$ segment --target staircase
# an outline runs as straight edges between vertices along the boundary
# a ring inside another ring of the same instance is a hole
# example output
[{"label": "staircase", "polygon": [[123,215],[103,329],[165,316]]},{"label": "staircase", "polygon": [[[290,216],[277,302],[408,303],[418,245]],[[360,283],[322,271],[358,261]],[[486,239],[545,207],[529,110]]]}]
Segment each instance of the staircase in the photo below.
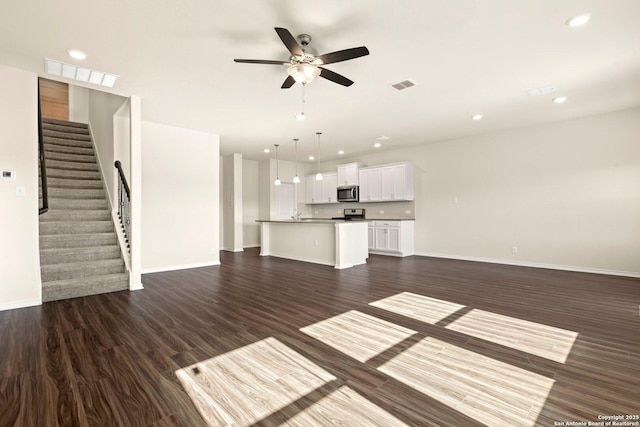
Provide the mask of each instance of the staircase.
[{"label": "staircase", "polygon": [[40,215],[40,254],[42,285],[42,298],[44,302],[129,289],[128,277],[110,212],[110,208],[95,155],[88,127],[84,124],[51,119],[42,119],[48,190],[49,210]]}]

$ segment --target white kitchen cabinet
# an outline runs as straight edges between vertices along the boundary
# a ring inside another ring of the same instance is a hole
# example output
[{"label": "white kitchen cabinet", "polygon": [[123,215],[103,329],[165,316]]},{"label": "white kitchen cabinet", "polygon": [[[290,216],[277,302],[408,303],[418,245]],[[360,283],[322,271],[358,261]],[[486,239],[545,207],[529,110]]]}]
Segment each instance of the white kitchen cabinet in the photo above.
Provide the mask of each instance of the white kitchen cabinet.
[{"label": "white kitchen cabinet", "polygon": [[413,200],[414,196],[413,191],[413,168],[411,163],[406,162],[381,167],[381,192],[380,201]]},{"label": "white kitchen cabinet", "polygon": [[361,163],[348,163],[350,164],[338,165],[337,168],[337,185],[338,187],[342,186],[359,185],[359,169],[365,165]]},{"label": "white kitchen cabinet", "polygon": [[368,235],[369,237],[369,252],[375,254],[399,256],[406,256],[413,255],[414,251],[414,221],[384,221],[376,220],[369,223]]},{"label": "white kitchen cabinet", "polygon": [[316,175],[315,174],[311,175],[307,175],[305,178],[305,200],[306,204],[315,204],[322,203],[322,181],[316,180]]},{"label": "white kitchen cabinet", "polygon": [[374,202],[381,201],[381,168],[377,167],[371,167],[369,168],[364,168],[359,170],[359,196],[360,202]]},{"label": "white kitchen cabinet", "polygon": [[319,182],[321,182],[321,192],[322,194],[321,199],[321,203],[337,203],[337,173],[323,173],[323,180]]}]

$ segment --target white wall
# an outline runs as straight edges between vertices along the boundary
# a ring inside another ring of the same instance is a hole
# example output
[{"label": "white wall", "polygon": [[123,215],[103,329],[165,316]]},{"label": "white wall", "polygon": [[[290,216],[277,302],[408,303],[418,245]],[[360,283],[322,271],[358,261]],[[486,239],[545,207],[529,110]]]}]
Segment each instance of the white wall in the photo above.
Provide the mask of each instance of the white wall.
[{"label": "white wall", "polygon": [[[529,265],[545,265],[588,271],[593,270],[640,275],[640,142],[640,108],[624,111],[414,147],[392,150],[385,149],[356,159],[370,165],[412,160],[421,172],[421,192],[416,195],[416,252],[420,254],[496,261]],[[518,246],[518,254],[511,254],[512,246]]]},{"label": "white wall", "polygon": [[[295,162],[279,160],[277,167],[275,159],[267,159],[259,162],[258,168],[259,180],[259,213],[260,219],[276,219],[277,213],[274,182],[278,174],[282,182],[292,182],[296,172],[296,166]],[[310,173],[312,166],[305,163],[299,163],[297,169],[298,176],[301,178],[301,183],[296,185],[297,208],[302,217],[311,217],[311,210],[305,203],[305,190],[304,175]]]},{"label": "white wall", "polygon": [[89,122],[98,160],[100,165],[111,205],[113,207],[117,196],[115,168],[114,165],[115,160],[114,145],[114,131],[113,127],[114,121],[113,116],[128,100],[120,96],[114,95],[104,92],[93,90],[89,90]]},{"label": "white wall", "polygon": [[142,127],[142,272],[160,271],[219,264],[219,136],[211,134],[144,121]]},{"label": "white wall", "polygon": [[242,180],[243,220],[243,247],[253,247],[260,246],[260,224],[255,222],[259,217],[259,187],[258,162],[253,160],[243,159],[242,166]]},{"label": "white wall", "polygon": [[[0,310],[36,305],[41,303],[41,287],[39,257],[38,204],[38,133],[37,110],[37,74],[0,65],[0,169],[16,170],[16,180],[0,179],[0,278]],[[16,186],[25,186],[25,196],[16,196]]]},{"label": "white wall", "polygon": [[242,192],[243,188],[242,179],[242,154],[230,154],[222,158],[222,182],[221,180],[223,206],[222,207],[222,224],[223,242],[222,249],[235,252],[243,250],[243,197]]},{"label": "white wall", "polygon": [[71,84],[68,85],[69,90],[68,94],[69,116],[69,121],[81,123],[89,123],[89,89]]}]

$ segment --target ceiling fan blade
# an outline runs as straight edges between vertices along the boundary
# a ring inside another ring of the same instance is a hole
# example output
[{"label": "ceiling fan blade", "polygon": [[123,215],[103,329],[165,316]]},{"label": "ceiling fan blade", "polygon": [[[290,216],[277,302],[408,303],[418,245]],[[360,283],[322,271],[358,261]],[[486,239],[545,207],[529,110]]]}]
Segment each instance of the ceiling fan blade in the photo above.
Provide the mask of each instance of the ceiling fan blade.
[{"label": "ceiling fan blade", "polygon": [[321,65],[334,63],[349,60],[368,55],[370,53],[366,47],[362,46],[363,47],[352,48],[333,52],[321,55],[315,57],[316,61],[317,60],[323,61]]},{"label": "ceiling fan blade", "polygon": [[242,59],[234,59],[234,62],[239,63],[265,64],[284,65],[291,64],[287,61],[269,60],[264,60]]},{"label": "ceiling fan blade", "polygon": [[295,80],[293,77],[289,76],[288,76],[283,83],[281,87],[281,89],[287,89],[291,87],[295,84]]},{"label": "ceiling fan blade", "polygon": [[321,71],[320,76],[324,78],[347,87],[353,84],[353,81],[339,74],[325,68],[319,67]]},{"label": "ceiling fan blade", "polygon": [[300,56],[304,56],[302,49],[290,32],[286,28],[275,27],[275,30],[284,44],[292,55]]}]

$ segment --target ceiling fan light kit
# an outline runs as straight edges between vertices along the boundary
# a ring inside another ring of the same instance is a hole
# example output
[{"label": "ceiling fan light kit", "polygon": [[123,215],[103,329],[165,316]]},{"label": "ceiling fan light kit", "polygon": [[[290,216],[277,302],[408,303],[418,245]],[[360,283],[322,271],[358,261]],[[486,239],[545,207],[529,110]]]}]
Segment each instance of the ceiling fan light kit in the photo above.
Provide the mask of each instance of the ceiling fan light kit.
[{"label": "ceiling fan light kit", "polygon": [[307,63],[299,63],[290,66],[287,71],[290,76],[298,83],[305,85],[311,83],[317,77],[321,74],[321,70],[317,66]]}]

